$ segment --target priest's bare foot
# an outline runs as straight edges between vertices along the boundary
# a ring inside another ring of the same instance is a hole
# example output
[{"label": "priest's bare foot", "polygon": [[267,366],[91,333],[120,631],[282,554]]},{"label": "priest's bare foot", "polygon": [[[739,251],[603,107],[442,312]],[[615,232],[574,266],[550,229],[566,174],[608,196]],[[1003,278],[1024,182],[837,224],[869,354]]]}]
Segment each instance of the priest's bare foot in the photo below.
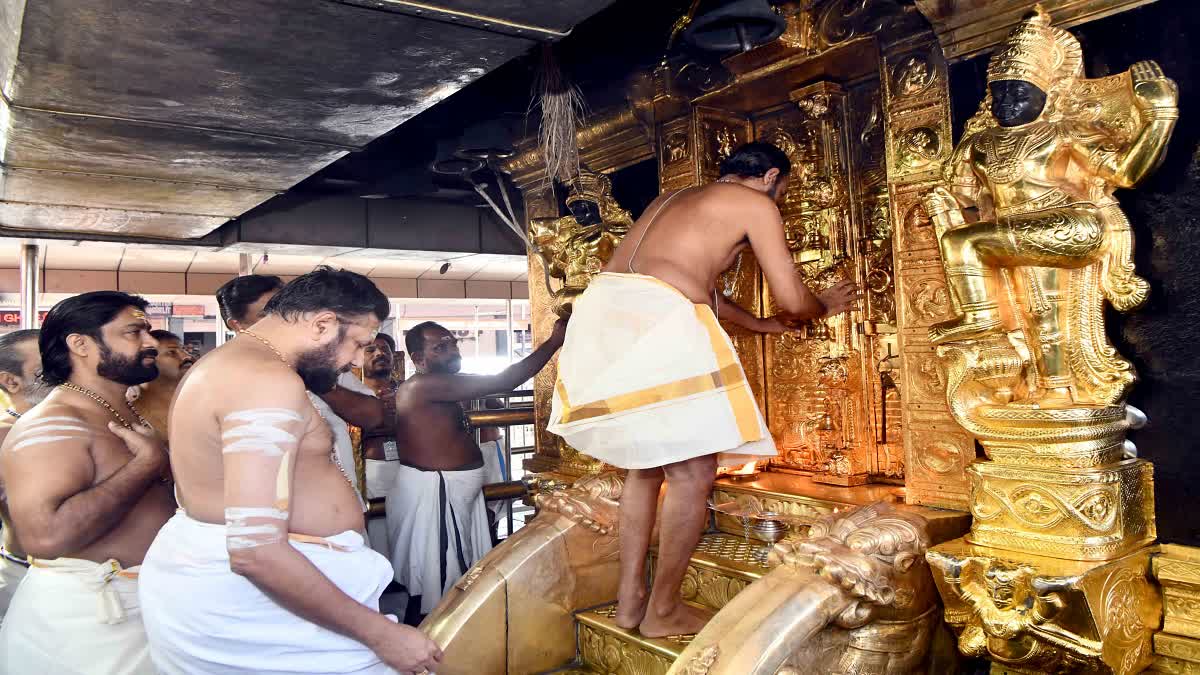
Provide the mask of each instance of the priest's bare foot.
[{"label": "priest's bare foot", "polygon": [[645,637],[654,638],[678,635],[690,635],[699,633],[711,618],[711,614],[699,609],[680,602],[668,614],[660,615],[654,612],[649,612],[640,624],[639,631]]},{"label": "priest's bare foot", "polygon": [[635,628],[642,622],[646,614],[647,602],[646,603],[647,594],[644,589],[639,589],[637,592],[626,597],[619,593],[617,609],[614,617],[614,621],[618,627],[627,630]]}]

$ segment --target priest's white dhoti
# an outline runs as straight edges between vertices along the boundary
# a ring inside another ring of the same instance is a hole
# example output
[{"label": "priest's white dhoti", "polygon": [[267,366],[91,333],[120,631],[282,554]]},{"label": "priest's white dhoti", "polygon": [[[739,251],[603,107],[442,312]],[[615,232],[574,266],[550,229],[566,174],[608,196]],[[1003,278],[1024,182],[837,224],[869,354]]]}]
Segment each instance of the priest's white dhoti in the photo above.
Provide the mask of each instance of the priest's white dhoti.
[{"label": "priest's white dhoti", "polygon": [[[369,648],[350,638],[310,623],[277,604],[247,579],[231,571],[226,545],[226,526],[196,521],[180,511],[162,528],[148,552],[141,571],[140,594],[153,663],[163,675],[263,675],[352,673],[358,675],[394,675],[395,671],[381,662]],[[387,560],[366,546],[360,533],[348,531],[323,539],[290,534],[291,544],[352,599],[377,611],[379,598],[392,576]]]},{"label": "priest's white dhoti", "polygon": [[558,361],[558,375],[547,429],[581,452],[623,469],[653,468],[716,453],[726,467],[778,454],[732,344],[709,305],[694,303],[675,288],[655,278],[638,274],[600,273],[577,300]]},{"label": "priest's white dhoti", "polygon": [[61,558],[52,560],[34,560],[13,598],[0,631],[0,673],[42,675],[153,675],[156,671],[151,660],[138,599],[138,567],[123,569],[115,559],[100,563],[78,559]]},{"label": "priest's white dhoti", "polygon": [[[385,498],[395,481],[400,463],[395,460],[383,460],[365,459],[365,474],[368,499]],[[386,519],[382,517],[367,517],[367,528],[369,544],[375,551],[390,559],[392,549],[389,543],[388,531]]]},{"label": "priest's white dhoti", "polygon": [[421,614],[427,614],[435,608],[443,595],[473,565],[492,548],[488,517],[482,490],[485,480],[485,467],[462,470],[427,471],[401,464],[396,481],[387,497],[386,504],[389,540],[393,547],[392,560],[396,581],[407,587],[410,596],[421,596]]},{"label": "priest's white dhoti", "polygon": [[13,597],[28,568],[28,562],[14,556],[0,546],[0,622],[2,622]]}]

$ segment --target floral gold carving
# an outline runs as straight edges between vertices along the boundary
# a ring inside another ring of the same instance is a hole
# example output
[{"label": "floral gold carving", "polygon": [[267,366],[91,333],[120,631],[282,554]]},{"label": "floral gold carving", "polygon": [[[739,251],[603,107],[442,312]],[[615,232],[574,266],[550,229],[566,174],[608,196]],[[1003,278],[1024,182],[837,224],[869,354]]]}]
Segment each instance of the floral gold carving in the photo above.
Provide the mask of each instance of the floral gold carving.
[{"label": "floral gold carving", "polygon": [[919,171],[927,168],[940,157],[942,150],[942,144],[937,130],[926,126],[918,126],[901,134],[897,149],[900,163],[907,171]]},{"label": "floral gold carving", "polygon": [[580,654],[584,662],[599,668],[605,675],[665,675],[672,665],[672,661],[660,654],[644,649],[636,648],[633,643],[624,641],[613,635],[599,631],[590,626],[579,625],[579,638]]},{"label": "floral gold carving", "polygon": [[721,609],[750,583],[748,579],[732,576],[712,568],[693,564],[688,566],[681,587],[681,596],[684,600],[717,610]]}]

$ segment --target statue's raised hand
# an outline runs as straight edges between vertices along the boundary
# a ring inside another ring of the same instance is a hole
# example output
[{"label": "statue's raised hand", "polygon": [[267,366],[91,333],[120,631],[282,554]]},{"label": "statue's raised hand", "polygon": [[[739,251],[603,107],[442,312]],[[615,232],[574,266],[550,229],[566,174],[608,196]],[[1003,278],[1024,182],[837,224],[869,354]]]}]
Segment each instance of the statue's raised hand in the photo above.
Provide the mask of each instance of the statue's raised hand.
[{"label": "statue's raised hand", "polygon": [[1131,74],[1135,97],[1139,106],[1144,110],[1167,109],[1173,109],[1177,108],[1179,98],[1177,85],[1174,81],[1166,77],[1157,63],[1153,61],[1142,61],[1134,64],[1131,68]]}]

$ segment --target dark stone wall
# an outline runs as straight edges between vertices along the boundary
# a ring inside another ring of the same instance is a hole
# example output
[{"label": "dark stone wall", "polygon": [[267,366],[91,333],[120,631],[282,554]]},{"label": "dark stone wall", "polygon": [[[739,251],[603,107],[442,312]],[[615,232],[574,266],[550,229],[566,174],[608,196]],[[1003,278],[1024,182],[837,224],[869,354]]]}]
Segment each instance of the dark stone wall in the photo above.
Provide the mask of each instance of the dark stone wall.
[{"label": "dark stone wall", "polygon": [[[1200,226],[1200,4],[1192,0],[1161,0],[1156,3],[1072,29],[1083,43],[1089,78],[1120,72],[1139,60],[1154,59],[1180,87],[1182,116],[1162,167],[1139,187],[1117,194],[1134,227],[1137,272],[1150,281],[1153,290],[1148,305],[1126,316],[1109,311],[1109,336],[1120,352],[1135,363],[1140,378],[1129,400],[1149,415],[1150,425],[1130,434],[1142,457],[1154,462],[1159,536],[1161,541],[1200,546],[1200,518],[1193,509],[1200,499]],[[967,118],[975,112],[984,93],[986,56],[953,65],[950,78],[956,140]]]}]

